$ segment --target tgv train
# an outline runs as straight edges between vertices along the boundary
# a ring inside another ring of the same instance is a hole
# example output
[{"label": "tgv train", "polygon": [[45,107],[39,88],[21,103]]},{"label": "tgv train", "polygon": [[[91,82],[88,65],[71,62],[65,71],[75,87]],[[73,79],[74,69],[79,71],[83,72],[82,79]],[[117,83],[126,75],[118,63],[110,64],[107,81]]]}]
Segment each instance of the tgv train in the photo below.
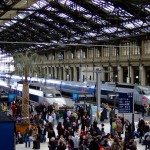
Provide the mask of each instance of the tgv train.
[{"label": "tgv train", "polygon": [[[133,93],[134,102],[137,106],[138,105],[150,104],[150,88],[142,86],[129,84],[125,84],[117,83],[119,84],[108,82],[104,82],[100,84],[101,92],[101,100],[102,100],[109,103],[114,101],[115,98],[118,97],[119,93]],[[78,82],[70,81],[54,80],[50,79],[45,81],[47,82],[43,84],[46,84],[44,85],[56,87],[59,90],[66,93],[87,93],[93,95],[95,98],[96,96],[96,82]],[[118,98],[116,102],[117,104],[118,102]]]},{"label": "tgv train", "polygon": [[[121,93],[133,93],[134,101],[135,104],[140,105],[146,104],[150,104],[150,88],[134,84],[135,85],[129,84],[123,84],[119,83],[117,84],[109,82],[102,82],[100,86],[101,88],[101,99],[107,101],[107,102],[111,102],[114,100],[114,96],[118,96],[120,92]],[[39,82],[44,85],[52,87],[54,87],[58,90],[63,92],[72,94],[75,93],[86,93],[93,95],[94,98],[96,95],[96,82],[81,82],[67,81],[52,79],[51,79],[33,78],[35,77],[28,79],[32,82],[36,82],[35,81]],[[11,79],[12,80],[20,79],[19,75],[18,78],[12,76]]]},{"label": "tgv train", "polygon": [[[35,102],[36,103],[44,103],[46,105],[51,104],[55,104],[59,106],[57,107],[61,107],[66,105],[66,101],[65,98],[63,98],[60,92],[61,91],[56,90],[54,87],[50,87],[44,86],[39,83],[29,83],[29,98],[30,100]],[[22,99],[22,92],[23,84],[21,84],[21,83],[16,86],[12,85],[11,84],[11,89],[5,81],[0,81],[0,88],[8,92],[15,93],[16,96],[20,99]]]}]

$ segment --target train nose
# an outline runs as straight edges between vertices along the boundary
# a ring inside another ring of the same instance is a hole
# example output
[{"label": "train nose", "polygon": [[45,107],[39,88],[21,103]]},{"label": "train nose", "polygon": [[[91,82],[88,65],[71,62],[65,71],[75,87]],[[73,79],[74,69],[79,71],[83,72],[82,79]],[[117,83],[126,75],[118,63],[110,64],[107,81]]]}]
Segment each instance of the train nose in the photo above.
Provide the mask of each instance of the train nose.
[{"label": "train nose", "polygon": [[142,98],[143,105],[144,104],[150,104],[150,95],[144,95]]}]

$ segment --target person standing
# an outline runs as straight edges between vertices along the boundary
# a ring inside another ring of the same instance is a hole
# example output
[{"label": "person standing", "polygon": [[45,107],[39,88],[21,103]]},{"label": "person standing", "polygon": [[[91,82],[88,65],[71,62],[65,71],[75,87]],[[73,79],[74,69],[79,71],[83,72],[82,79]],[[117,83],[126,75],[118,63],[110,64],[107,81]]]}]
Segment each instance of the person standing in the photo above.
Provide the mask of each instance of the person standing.
[{"label": "person standing", "polygon": [[28,147],[30,147],[30,143],[31,141],[30,137],[32,136],[32,130],[31,125],[29,125],[25,132],[25,146],[26,148],[28,143]]},{"label": "person standing", "polygon": [[60,115],[58,110],[56,113],[56,120],[58,126],[58,124],[60,119]]},{"label": "person standing", "polygon": [[53,128],[52,123],[49,123],[48,130],[47,129],[48,133],[48,138],[50,143],[51,138],[54,137],[55,139],[55,132]]},{"label": "person standing", "polygon": [[38,131],[36,127],[33,127],[32,135],[33,145],[33,149],[36,149],[36,142],[38,135]]},{"label": "person standing", "polygon": [[49,150],[56,150],[57,144],[55,138],[56,137],[51,137],[51,138],[48,145]]},{"label": "person standing", "polygon": [[119,137],[121,137],[122,129],[123,128],[122,125],[121,120],[118,120],[117,123],[116,131],[117,131]]},{"label": "person standing", "polygon": [[146,112],[145,103],[142,107],[141,105],[141,111],[143,119],[144,119],[144,117]]}]

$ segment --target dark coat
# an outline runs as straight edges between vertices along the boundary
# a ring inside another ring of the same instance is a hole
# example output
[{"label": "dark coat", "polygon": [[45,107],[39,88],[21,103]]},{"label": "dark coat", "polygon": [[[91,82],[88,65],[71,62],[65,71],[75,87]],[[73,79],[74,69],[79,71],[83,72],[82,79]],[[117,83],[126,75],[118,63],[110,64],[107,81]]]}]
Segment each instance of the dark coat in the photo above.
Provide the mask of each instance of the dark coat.
[{"label": "dark coat", "polygon": [[48,146],[49,150],[55,150],[57,146],[56,141],[50,141]]},{"label": "dark coat", "polygon": [[48,138],[51,139],[53,137],[55,137],[55,133],[53,129],[48,129]]},{"label": "dark coat", "polygon": [[66,146],[63,144],[62,144],[58,146],[57,149],[58,150],[66,150]]}]

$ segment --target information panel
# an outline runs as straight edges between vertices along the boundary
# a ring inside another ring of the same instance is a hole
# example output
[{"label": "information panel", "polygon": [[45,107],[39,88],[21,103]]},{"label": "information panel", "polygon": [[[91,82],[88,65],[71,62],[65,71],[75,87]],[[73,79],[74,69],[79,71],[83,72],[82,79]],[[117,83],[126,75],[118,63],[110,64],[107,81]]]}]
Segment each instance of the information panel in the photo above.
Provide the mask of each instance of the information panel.
[{"label": "information panel", "polygon": [[96,117],[97,120],[97,106],[91,106],[91,125]]},{"label": "information panel", "polygon": [[133,111],[134,107],[133,109],[133,93],[119,93],[119,97],[118,108],[118,112],[121,113],[133,113],[134,109]]},{"label": "information panel", "polygon": [[78,100],[78,94],[77,93],[73,93],[72,96],[73,101],[77,102]]},{"label": "information panel", "polygon": [[8,96],[9,100],[10,101],[14,101],[15,98],[15,94],[11,93],[10,92]]}]

